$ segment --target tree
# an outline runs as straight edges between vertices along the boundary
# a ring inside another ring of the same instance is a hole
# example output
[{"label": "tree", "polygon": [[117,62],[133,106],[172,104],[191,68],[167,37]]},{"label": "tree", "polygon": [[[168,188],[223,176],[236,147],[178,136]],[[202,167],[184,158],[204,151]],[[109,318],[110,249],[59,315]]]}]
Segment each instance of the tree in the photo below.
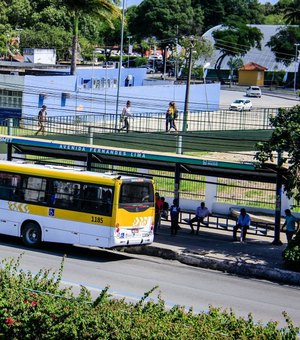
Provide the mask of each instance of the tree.
[{"label": "tree", "polygon": [[298,202],[300,199],[300,104],[290,109],[280,109],[278,113],[275,117],[270,118],[270,122],[274,130],[269,141],[258,143],[257,148],[256,158],[262,166],[269,161],[273,161],[275,153],[280,153],[279,162],[277,170],[283,172],[284,189],[289,197],[294,197]]},{"label": "tree", "polygon": [[230,57],[228,62],[227,63],[228,67],[229,65],[230,73],[230,87],[231,87],[234,74],[234,71],[243,66],[243,60],[240,58],[236,58]]},{"label": "tree", "polygon": [[[197,74],[202,77],[203,75],[203,69],[202,65],[195,68],[195,65],[199,58],[208,59],[212,56],[213,52],[213,45],[208,41],[201,37],[197,36],[191,40],[191,38],[185,37],[181,38],[179,42],[183,52],[181,56],[177,56],[178,63],[179,69],[185,65],[185,69],[183,69],[183,75],[187,74],[188,65],[189,61],[189,55],[191,51],[192,53],[191,62],[191,66],[192,74]],[[195,72],[192,70],[195,69]]]},{"label": "tree", "polygon": [[192,0],[192,4],[193,8],[200,6],[204,13],[204,31],[208,30],[208,29],[220,24],[223,24],[226,18],[233,15],[238,16],[242,22],[252,24],[257,23],[255,24],[263,23],[264,19],[263,6],[256,0],[234,0],[236,1],[228,0]]},{"label": "tree", "polygon": [[226,56],[236,57],[237,56],[244,56],[251,48],[255,47],[260,49],[261,47],[260,42],[262,38],[262,33],[259,29],[255,27],[251,27],[242,22],[236,17],[232,17],[228,20],[227,24],[223,25],[221,29],[214,31],[212,34],[215,41],[215,48],[219,50],[221,54],[217,60],[215,66],[216,73],[219,79],[222,83],[224,82],[221,76],[220,70],[223,61]]},{"label": "tree", "polygon": [[288,6],[283,9],[284,17],[283,17],[287,24],[298,25],[300,25],[300,0],[293,0]]},{"label": "tree", "polygon": [[191,4],[191,0],[144,0],[140,5],[131,10],[130,15],[131,20],[129,23],[128,28],[131,34],[135,36],[136,41],[140,41],[155,36],[159,41],[174,40],[178,37],[183,36],[195,35],[202,32],[203,13],[200,8],[194,9]]},{"label": "tree", "polygon": [[64,5],[68,8],[72,16],[73,22],[73,29],[72,50],[71,73],[73,76],[76,72],[76,67],[78,43],[79,20],[82,16],[86,15],[94,17],[99,17],[110,23],[111,23],[109,16],[117,16],[121,14],[117,7],[113,3],[108,0],[62,0]]},{"label": "tree", "polygon": [[72,39],[71,33],[68,32],[58,27],[52,27],[48,25],[44,25],[40,30],[31,30],[27,29],[20,32],[20,44],[21,50],[29,46],[33,46],[37,48],[55,48],[56,50],[57,58],[64,61],[69,54],[69,46],[71,45]]},{"label": "tree", "polygon": [[[278,33],[271,37],[270,41],[267,44],[275,55],[276,61],[284,63],[287,66],[291,64],[295,59],[295,44],[300,42],[300,27],[294,26],[287,26],[280,30]],[[299,88],[299,81],[300,63],[298,63],[298,70],[297,74],[298,76],[296,80],[296,88]]]}]

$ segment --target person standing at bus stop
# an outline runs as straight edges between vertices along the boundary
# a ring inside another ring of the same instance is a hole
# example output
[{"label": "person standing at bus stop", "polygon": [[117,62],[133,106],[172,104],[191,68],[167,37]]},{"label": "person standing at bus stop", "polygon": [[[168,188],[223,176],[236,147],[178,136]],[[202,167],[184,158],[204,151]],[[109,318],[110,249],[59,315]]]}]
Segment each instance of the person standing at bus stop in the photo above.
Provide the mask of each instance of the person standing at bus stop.
[{"label": "person standing at bus stop", "polygon": [[38,134],[40,131],[44,136],[45,132],[45,126],[47,119],[47,109],[46,105],[43,105],[41,109],[38,114],[38,122],[39,130],[36,131],[35,135],[39,135]]},{"label": "person standing at bus stop", "polygon": [[128,100],[125,107],[123,108],[121,116],[121,123],[122,121],[124,125],[118,130],[120,131],[125,129],[128,134],[130,126],[129,122],[129,119],[132,118],[131,109],[131,102],[132,101]]},{"label": "person standing at bus stop", "polygon": [[156,192],[155,195],[155,213],[154,230],[154,234],[158,234],[158,229],[160,225],[161,212],[162,210],[163,202],[161,200],[160,196],[158,192]]},{"label": "person standing at bus stop", "polygon": [[173,205],[170,208],[171,226],[171,234],[172,236],[176,236],[178,228],[179,215],[180,213],[179,201],[176,197],[173,201]]},{"label": "person standing at bus stop", "polygon": [[286,209],[285,212],[285,221],[281,229],[282,232],[285,227],[286,227],[286,233],[287,243],[289,243],[292,239],[292,238],[296,231],[296,222],[298,222],[298,219],[291,213],[290,209]]}]

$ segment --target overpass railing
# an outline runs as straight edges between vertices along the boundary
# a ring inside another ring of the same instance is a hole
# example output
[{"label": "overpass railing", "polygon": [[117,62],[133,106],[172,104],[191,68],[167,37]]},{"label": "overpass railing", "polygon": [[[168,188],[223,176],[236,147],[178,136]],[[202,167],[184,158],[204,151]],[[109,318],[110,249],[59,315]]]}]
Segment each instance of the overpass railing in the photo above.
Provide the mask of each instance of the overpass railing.
[{"label": "overpass railing", "polygon": [[[185,119],[183,112],[179,112],[179,116],[176,120],[177,129],[181,132],[186,118],[187,127],[187,131],[204,131],[241,130],[261,130],[270,129],[270,117],[276,116],[278,109],[274,108],[262,108],[249,111],[241,111],[243,112],[225,110],[213,111],[205,111],[189,112]],[[122,125],[120,115],[110,114],[87,114],[83,115],[75,114],[74,115],[62,116],[48,117],[46,124],[46,134],[87,134],[91,132],[100,133],[110,133],[117,132]],[[135,113],[130,120],[130,130],[141,132],[166,132],[166,122],[164,113],[156,113],[150,112],[148,113]],[[5,135],[8,129],[15,135],[33,135],[38,129],[38,124],[37,117],[23,115],[21,118],[5,119],[0,122],[1,133]]]}]

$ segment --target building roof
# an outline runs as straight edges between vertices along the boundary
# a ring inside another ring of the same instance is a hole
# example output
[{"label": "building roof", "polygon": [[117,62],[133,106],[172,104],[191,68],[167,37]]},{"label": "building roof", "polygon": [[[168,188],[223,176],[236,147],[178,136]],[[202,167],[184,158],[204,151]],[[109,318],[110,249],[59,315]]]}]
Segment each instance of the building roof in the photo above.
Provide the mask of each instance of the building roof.
[{"label": "building roof", "polygon": [[[263,33],[263,37],[261,43],[261,50],[256,48],[252,48],[246,55],[241,58],[245,64],[255,61],[257,64],[262,65],[270,71],[278,71],[283,70],[289,72],[295,72],[295,62],[292,62],[287,68],[282,62],[276,62],[274,53],[271,50],[266,44],[269,42],[271,37],[279,32],[279,30],[286,26],[282,25],[248,25],[251,27],[256,27]],[[212,28],[205,33],[204,33],[203,37],[210,41],[214,44],[214,39],[212,33],[217,30],[224,29],[223,25],[219,25]],[[220,56],[220,51],[215,50],[212,56],[209,61],[213,66]],[[221,69],[229,70],[229,66],[227,64],[229,60],[229,57],[225,57],[223,61]]]},{"label": "building roof", "polygon": [[267,68],[258,64],[254,63],[255,62],[251,62],[249,63],[244,65],[243,67],[239,68],[239,71],[263,71],[267,70]]}]

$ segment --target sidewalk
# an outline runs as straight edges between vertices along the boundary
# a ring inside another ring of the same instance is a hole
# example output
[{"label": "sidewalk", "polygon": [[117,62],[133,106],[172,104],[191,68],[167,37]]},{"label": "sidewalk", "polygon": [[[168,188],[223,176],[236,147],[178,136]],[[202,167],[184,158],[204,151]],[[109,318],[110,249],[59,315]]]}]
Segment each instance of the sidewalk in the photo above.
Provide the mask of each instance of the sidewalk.
[{"label": "sidewalk", "polygon": [[168,222],[162,221],[162,225],[152,245],[129,248],[123,249],[126,252],[160,257],[166,259],[175,260],[188,265],[212,269],[242,276],[250,277],[288,284],[300,286],[300,272],[294,272],[285,269],[282,257],[282,251],[286,248],[285,233],[280,234],[283,245],[279,246],[272,245],[273,239],[254,235],[247,235],[246,243],[232,242],[232,236],[231,232],[201,227],[198,235],[191,235],[189,226],[181,225],[182,229],[178,231],[177,236],[171,236]]}]

